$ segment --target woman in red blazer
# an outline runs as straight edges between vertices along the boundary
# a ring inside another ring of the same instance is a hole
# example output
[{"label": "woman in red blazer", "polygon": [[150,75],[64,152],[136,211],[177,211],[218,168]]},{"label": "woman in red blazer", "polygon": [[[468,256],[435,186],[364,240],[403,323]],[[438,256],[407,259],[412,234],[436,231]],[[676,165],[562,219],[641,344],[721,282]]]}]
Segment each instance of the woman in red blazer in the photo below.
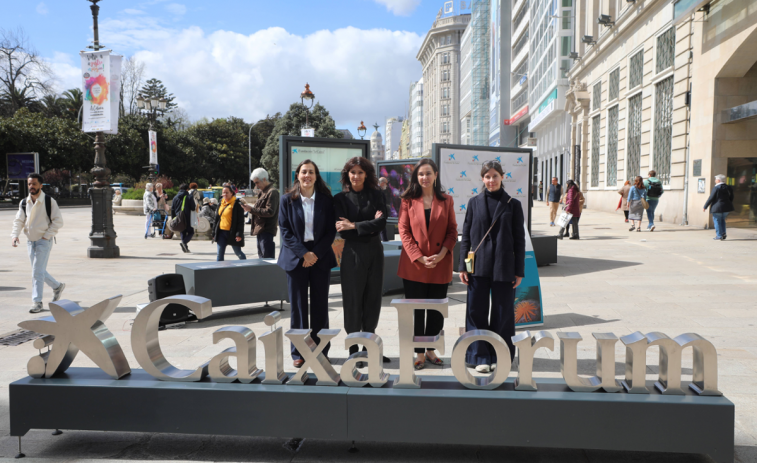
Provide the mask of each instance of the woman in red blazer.
[{"label": "woman in red blazer", "polygon": [[[438,177],[438,166],[430,159],[423,159],[415,166],[409,187],[403,194],[398,222],[399,233],[403,244],[397,276],[402,277],[406,299],[442,299],[447,297],[447,290],[453,274],[453,259],[452,252],[457,241],[457,226],[452,198],[443,193]],[[444,319],[438,311],[415,310],[414,336],[437,336],[443,328]],[[416,350],[417,357],[414,363],[416,369],[422,369],[426,362],[442,366],[442,361],[436,355],[433,348],[425,351],[421,348]]]}]

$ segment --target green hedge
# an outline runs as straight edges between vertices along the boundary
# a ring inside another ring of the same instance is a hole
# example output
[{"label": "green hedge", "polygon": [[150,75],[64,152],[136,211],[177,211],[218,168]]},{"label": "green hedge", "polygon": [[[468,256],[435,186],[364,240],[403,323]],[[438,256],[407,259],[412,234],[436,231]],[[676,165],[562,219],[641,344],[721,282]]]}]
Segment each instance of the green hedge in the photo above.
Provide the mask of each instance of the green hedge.
[{"label": "green hedge", "polygon": [[[143,189],[132,188],[123,194],[123,199],[132,200],[143,200],[145,190]],[[163,191],[168,195],[168,199],[170,202],[177,193],[178,195],[178,188],[170,188]]]}]

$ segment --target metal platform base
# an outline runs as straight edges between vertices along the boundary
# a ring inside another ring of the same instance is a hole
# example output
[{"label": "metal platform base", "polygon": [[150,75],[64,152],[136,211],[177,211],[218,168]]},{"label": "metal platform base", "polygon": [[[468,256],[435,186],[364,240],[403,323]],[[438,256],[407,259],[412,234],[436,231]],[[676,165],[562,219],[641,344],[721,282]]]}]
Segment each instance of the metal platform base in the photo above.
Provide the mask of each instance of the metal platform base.
[{"label": "metal platform base", "polygon": [[539,392],[514,391],[512,377],[496,391],[467,390],[452,377],[423,376],[422,389],[393,389],[389,384],[381,389],[315,386],[298,386],[203,382],[187,383],[157,381],[142,370],[135,370],[122,380],[113,380],[96,368],[70,368],[66,374],[54,379],[24,378],[9,385],[11,436],[23,436],[31,429],[53,429],[312,438],[351,441],[406,442],[694,453],[708,454],[719,463],[732,462],[734,453],[734,404],[724,397],[701,397],[689,392],[682,396],[665,396],[656,392],[650,381],[648,395],[620,393],[579,393],[569,391],[561,379],[539,379]]}]

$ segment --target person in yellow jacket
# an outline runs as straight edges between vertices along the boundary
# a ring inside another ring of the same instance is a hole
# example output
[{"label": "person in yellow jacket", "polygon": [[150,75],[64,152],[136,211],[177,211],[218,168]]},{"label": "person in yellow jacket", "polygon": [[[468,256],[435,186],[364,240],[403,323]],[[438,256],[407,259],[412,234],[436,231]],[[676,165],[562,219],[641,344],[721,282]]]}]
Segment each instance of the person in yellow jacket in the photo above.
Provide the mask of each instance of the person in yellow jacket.
[{"label": "person in yellow jacket", "polygon": [[242,250],[244,243],[244,211],[229,186],[224,186],[222,193],[222,201],[217,210],[217,215],[213,235],[213,241],[217,243],[217,261],[224,261],[226,247],[230,245],[237,257],[241,260],[245,260],[246,256]]}]

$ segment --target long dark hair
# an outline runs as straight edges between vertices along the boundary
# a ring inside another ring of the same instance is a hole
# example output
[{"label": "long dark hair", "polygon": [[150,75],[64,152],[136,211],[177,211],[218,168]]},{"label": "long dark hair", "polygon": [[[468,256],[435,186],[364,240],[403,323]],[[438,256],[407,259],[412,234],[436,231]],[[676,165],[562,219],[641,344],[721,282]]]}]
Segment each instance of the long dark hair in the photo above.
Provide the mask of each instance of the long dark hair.
[{"label": "long dark hair", "polygon": [[291,194],[291,199],[295,200],[299,198],[301,194],[300,189],[300,183],[298,177],[299,172],[304,164],[313,164],[316,175],[316,179],[314,183],[314,191],[319,194],[323,194],[331,197],[332,193],[329,187],[322,178],[318,166],[312,160],[307,159],[298,164],[295,173],[295,177],[293,185],[286,191],[287,194]]},{"label": "long dark hair", "polygon": [[422,188],[419,183],[418,178],[418,174],[419,170],[422,166],[429,165],[437,176],[437,179],[433,187],[434,193],[437,199],[443,201],[447,199],[443,192],[438,176],[439,170],[435,162],[428,158],[424,158],[417,163],[413,170],[411,177],[410,184],[401,197],[404,200],[408,200],[418,198],[422,196]]},{"label": "long dark hair", "polygon": [[372,163],[363,157],[353,157],[346,162],[341,172],[340,182],[343,186],[343,191],[349,191],[351,188],[351,182],[349,178],[349,174],[350,170],[357,166],[361,168],[365,172],[366,176],[364,184],[364,188],[375,190],[378,190],[378,180]]},{"label": "long dark hair", "polygon": [[568,180],[566,183],[567,190],[573,188],[578,189],[578,186],[574,180]]}]

